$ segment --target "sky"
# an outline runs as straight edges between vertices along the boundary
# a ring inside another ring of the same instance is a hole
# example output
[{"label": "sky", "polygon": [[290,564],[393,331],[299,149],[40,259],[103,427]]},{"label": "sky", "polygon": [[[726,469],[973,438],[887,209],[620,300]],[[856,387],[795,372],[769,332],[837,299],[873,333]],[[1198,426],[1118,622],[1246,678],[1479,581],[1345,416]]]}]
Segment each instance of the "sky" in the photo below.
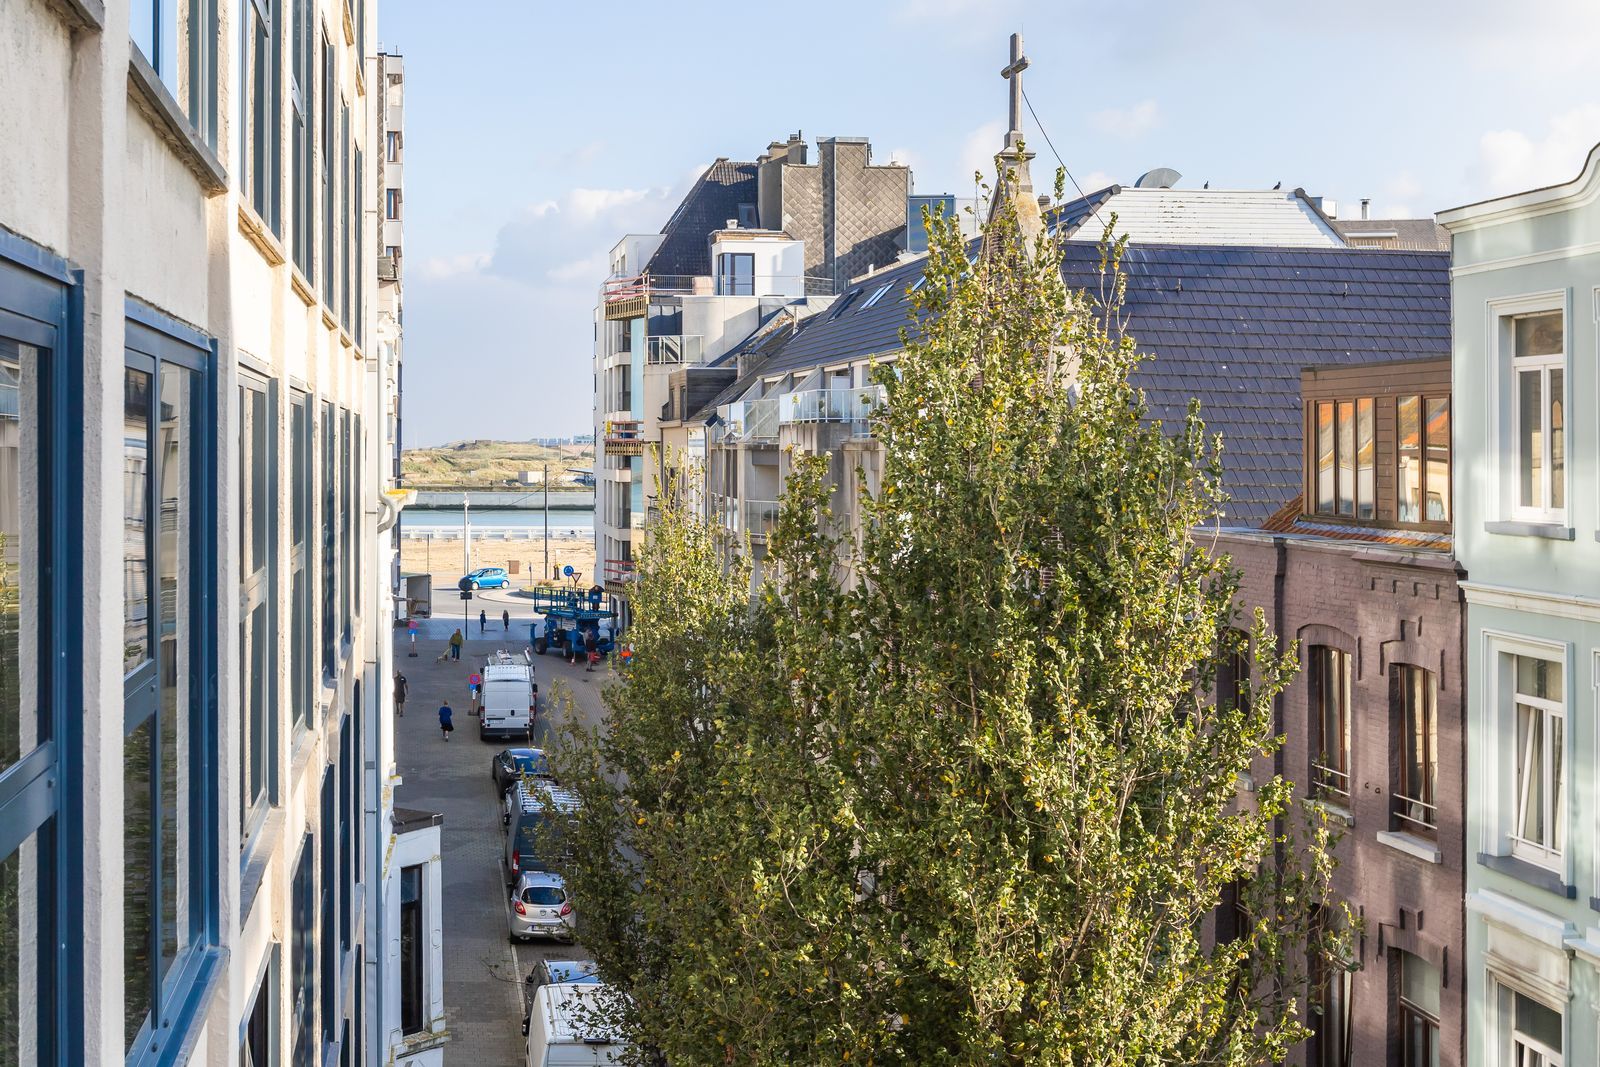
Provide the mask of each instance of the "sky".
[{"label": "sky", "polygon": [[[1008,34],[1022,31],[1030,64],[1024,83],[1047,137],[1085,191],[1168,166],[1182,173],[1181,187],[1303,189],[1336,200],[1342,217],[1353,217],[1366,196],[1376,217],[1408,217],[1573,178],[1600,135],[1600,83],[1585,66],[1600,31],[1600,2],[1583,0],[1354,0],[1317,4],[1269,4],[1252,0],[1125,0],[1084,4],[1060,0],[813,0],[800,4],[695,0],[570,4],[541,0],[382,0],[379,21],[382,46],[405,55],[405,444],[580,434],[591,430],[593,310],[610,249],[624,233],[657,233],[691,183],[715,157],[749,160],[791,133],[871,137],[874,158],[911,165],[917,192],[971,195],[974,169],[990,171],[1006,127]],[[1041,185],[1058,162],[1031,117],[1024,127]]]}]

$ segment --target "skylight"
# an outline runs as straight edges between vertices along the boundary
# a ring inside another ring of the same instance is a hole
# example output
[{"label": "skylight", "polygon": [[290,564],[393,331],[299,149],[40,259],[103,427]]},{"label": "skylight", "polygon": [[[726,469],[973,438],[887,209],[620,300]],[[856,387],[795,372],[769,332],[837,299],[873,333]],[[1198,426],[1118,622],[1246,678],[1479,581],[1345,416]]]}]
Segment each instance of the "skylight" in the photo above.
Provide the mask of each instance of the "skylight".
[{"label": "skylight", "polygon": [[873,307],[892,287],[892,284],[886,284],[877,289],[862,305],[862,310]]}]

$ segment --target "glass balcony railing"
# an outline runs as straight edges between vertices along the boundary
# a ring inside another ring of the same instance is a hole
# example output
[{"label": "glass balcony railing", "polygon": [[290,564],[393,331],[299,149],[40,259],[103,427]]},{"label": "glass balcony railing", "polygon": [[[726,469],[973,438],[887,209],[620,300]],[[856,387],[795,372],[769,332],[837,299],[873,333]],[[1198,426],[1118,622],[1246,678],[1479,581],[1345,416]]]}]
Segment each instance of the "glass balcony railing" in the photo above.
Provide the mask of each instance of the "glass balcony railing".
[{"label": "glass balcony railing", "polygon": [[780,506],[777,501],[746,500],[742,502],[745,532],[751,537],[764,539],[769,536],[776,524]]},{"label": "glass balcony railing", "polygon": [[686,363],[695,364],[702,362],[702,338],[697,335],[667,335],[647,338],[647,361],[649,365],[673,365]]},{"label": "glass balcony railing", "polygon": [[884,390],[880,384],[860,387],[808,390],[786,394],[778,398],[780,402],[779,423],[786,424],[834,422],[850,423],[860,434],[869,431],[871,414],[884,399]]},{"label": "glass balcony railing", "polygon": [[776,441],[779,421],[779,398],[765,398],[748,401],[739,401],[719,406],[718,413],[721,420],[722,439],[726,441]]}]

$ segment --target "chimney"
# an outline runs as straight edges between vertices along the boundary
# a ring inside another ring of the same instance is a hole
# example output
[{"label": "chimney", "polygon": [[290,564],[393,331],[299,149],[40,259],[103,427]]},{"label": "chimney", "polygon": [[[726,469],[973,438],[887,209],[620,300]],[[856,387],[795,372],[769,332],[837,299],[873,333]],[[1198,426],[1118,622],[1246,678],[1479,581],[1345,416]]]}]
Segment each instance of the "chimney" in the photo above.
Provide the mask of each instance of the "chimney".
[{"label": "chimney", "polygon": [[787,151],[787,162],[796,165],[805,165],[807,161],[807,146],[802,135],[802,131],[796,131],[790,137],[785,147]]},{"label": "chimney", "polygon": [[786,156],[787,148],[787,143],[783,141],[775,141],[770,142],[766,152],[761,161],[764,162],[771,160],[781,160]]},{"label": "chimney", "polygon": [[1370,198],[1364,198],[1360,200],[1361,208],[1361,219],[1366,220],[1369,218]]}]

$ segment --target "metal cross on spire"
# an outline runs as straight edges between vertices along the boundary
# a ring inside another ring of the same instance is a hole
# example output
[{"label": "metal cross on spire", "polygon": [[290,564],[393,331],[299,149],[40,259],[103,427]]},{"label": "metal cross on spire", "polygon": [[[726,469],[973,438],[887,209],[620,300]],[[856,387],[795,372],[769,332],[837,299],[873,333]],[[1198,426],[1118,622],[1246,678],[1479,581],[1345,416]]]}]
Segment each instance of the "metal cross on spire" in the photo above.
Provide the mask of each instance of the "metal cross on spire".
[{"label": "metal cross on spire", "polygon": [[1001,72],[1001,76],[1008,80],[1010,101],[1009,128],[1007,143],[1008,148],[1014,147],[1021,134],[1023,101],[1022,92],[1022,73],[1030,64],[1023,52],[1023,42],[1021,33],[1013,33],[1010,38],[1010,62]]}]

